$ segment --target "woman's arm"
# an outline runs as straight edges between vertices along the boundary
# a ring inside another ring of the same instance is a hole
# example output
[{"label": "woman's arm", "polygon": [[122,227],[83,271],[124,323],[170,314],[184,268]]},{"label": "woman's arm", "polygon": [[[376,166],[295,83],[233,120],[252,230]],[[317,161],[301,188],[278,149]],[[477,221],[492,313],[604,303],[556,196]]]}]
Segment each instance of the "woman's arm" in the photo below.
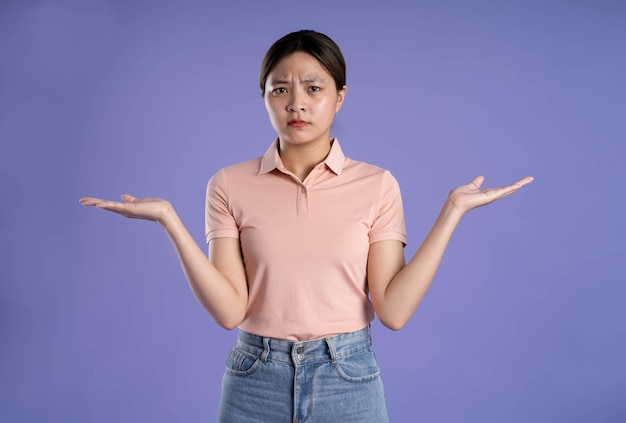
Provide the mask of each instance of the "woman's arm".
[{"label": "woman's arm", "polygon": [[154,198],[137,199],[126,194],[121,197],[125,202],[117,202],[91,198],[83,198],[79,201],[86,206],[93,206],[117,213],[130,218],[144,219],[158,222],[164,229],[173,243],[190,286],[198,300],[220,326],[230,330],[236,327],[244,320],[248,299],[247,283],[238,239],[230,238],[218,238],[210,242],[210,261],[191,236],[170,203],[162,199]]},{"label": "woman's arm", "polygon": [[376,312],[381,322],[386,326],[394,330],[402,328],[408,321],[422,300],[435,275],[452,234],[464,214],[471,209],[488,204],[513,193],[526,184],[532,182],[533,178],[527,177],[507,186],[493,189],[479,190],[484,178],[479,177],[467,185],[461,186],[451,191],[437,219],[422,244],[409,262],[405,266],[402,243],[398,241],[381,241],[371,244],[368,259],[368,280],[371,298]]}]

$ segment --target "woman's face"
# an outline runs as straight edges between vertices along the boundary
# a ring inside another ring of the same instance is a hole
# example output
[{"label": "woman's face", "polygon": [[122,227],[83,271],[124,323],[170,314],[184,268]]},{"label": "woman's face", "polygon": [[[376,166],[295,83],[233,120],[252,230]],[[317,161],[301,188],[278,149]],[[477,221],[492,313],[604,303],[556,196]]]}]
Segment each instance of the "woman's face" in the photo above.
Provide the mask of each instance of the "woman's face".
[{"label": "woman's face", "polygon": [[270,72],[266,81],[264,99],[270,120],[279,137],[282,147],[287,143],[303,145],[308,143],[325,142],[330,141],[330,128],[336,114],[342,105],[346,92],[345,85],[341,91],[337,91],[335,83],[332,77],[316,58],[304,52],[295,52],[281,60]]}]

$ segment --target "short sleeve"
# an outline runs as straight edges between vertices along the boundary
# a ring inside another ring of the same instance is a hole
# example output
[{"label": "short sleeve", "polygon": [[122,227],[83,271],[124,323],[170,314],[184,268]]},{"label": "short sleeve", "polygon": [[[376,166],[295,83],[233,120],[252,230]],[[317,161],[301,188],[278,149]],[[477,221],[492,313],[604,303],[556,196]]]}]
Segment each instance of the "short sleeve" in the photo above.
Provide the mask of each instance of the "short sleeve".
[{"label": "short sleeve", "polygon": [[211,239],[227,237],[228,238],[239,238],[239,229],[231,210],[228,199],[228,188],[226,174],[226,170],[222,169],[211,177],[207,185],[205,215],[205,234],[207,245]]},{"label": "short sleeve", "polygon": [[406,247],[407,241],[406,229],[404,219],[403,206],[400,188],[398,183],[394,176],[388,171],[384,171],[382,178],[381,189],[379,196],[379,206],[378,211],[371,228],[369,235],[369,240],[370,244],[378,241],[387,240],[396,240],[401,241]]}]

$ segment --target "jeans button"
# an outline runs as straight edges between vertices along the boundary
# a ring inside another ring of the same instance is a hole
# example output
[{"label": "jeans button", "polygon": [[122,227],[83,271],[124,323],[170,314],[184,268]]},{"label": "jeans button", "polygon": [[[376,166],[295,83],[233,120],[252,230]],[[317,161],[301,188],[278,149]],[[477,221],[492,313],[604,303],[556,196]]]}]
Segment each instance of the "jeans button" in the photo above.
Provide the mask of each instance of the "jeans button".
[{"label": "jeans button", "polygon": [[302,346],[300,346],[296,348],[297,358],[298,360],[302,360],[304,358],[304,354],[305,348]]}]

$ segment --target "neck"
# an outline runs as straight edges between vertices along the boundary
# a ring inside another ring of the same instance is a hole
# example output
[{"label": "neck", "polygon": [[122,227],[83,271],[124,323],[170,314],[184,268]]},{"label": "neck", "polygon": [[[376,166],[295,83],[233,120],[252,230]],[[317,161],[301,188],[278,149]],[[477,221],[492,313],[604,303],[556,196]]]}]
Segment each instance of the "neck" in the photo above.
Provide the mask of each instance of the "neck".
[{"label": "neck", "polygon": [[327,141],[300,145],[283,142],[279,140],[279,153],[284,166],[303,182],[304,180],[315,166],[323,161],[328,156],[332,144],[330,138]]}]

